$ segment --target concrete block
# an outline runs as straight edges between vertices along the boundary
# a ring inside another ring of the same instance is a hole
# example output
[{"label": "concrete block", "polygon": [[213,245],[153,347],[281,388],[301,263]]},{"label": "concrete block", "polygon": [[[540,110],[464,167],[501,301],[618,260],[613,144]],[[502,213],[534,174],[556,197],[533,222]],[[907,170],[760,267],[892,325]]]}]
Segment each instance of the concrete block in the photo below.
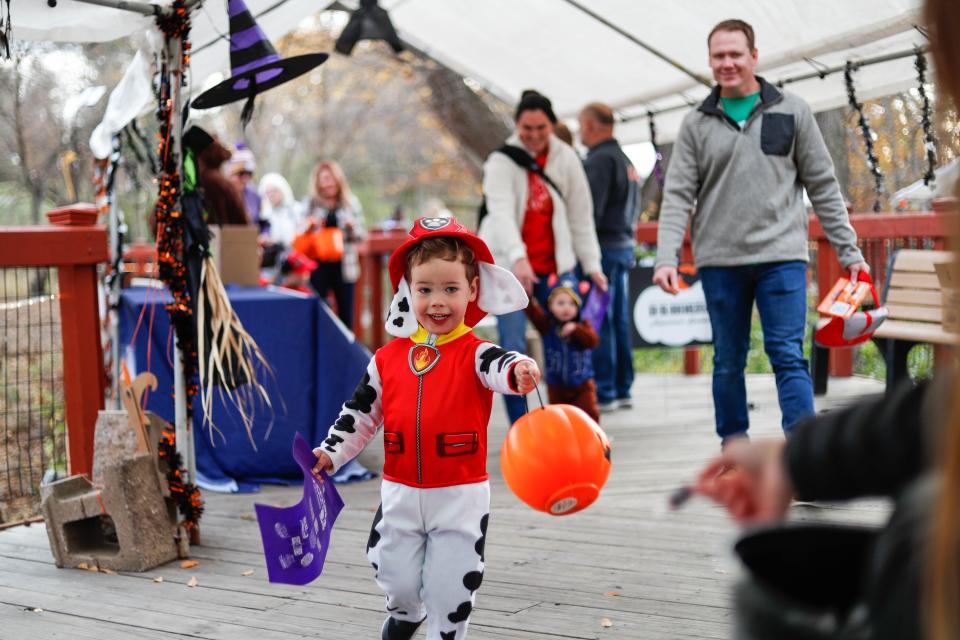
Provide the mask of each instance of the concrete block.
[{"label": "concrete block", "polygon": [[176,513],[173,525],[167,502],[162,495],[154,458],[147,453],[106,465],[102,468],[103,486],[98,488],[82,477],[74,476],[41,487],[41,503],[51,547],[57,566],[75,567],[82,563],[116,571],[144,571],[178,558],[174,536]]},{"label": "concrete block", "polygon": [[106,465],[135,456],[137,452],[135,435],[129,425],[129,416],[126,410],[99,410],[95,427],[93,468],[92,477],[95,483],[102,483],[104,469]]}]

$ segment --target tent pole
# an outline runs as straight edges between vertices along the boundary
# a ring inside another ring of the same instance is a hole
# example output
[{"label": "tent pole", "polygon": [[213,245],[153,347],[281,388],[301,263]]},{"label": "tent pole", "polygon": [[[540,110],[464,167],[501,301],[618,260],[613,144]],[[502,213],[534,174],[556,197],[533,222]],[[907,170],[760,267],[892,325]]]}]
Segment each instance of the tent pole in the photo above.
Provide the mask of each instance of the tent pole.
[{"label": "tent pole", "polygon": [[[185,482],[196,483],[195,443],[192,425],[188,419],[186,406],[187,402],[186,382],[183,369],[183,360],[185,355],[178,343],[175,349],[175,418],[176,448],[181,453],[187,476]],[[165,43],[165,54],[168,61],[171,77],[170,83],[173,88],[173,97],[171,127],[172,147],[170,151],[174,159],[175,166],[180,167],[181,160],[179,151],[182,137],[182,117],[181,119],[183,79],[182,75],[185,71],[182,61],[181,40],[171,39]],[[178,201],[181,194],[177,193]]]},{"label": "tent pole", "polygon": [[703,76],[691,70],[676,60],[670,57],[661,51],[642,41],[632,34],[598,14],[584,6],[576,0],[565,0],[565,2],[578,9],[600,23],[613,30],[629,40],[688,76],[697,82],[708,87],[712,87],[712,82]]},{"label": "tent pole", "polygon": [[[90,4],[132,12],[147,16],[152,16],[165,9],[161,6],[132,0],[73,0],[85,4]],[[188,9],[204,0],[186,0],[185,6]]]},{"label": "tent pole", "polygon": [[131,0],[74,0],[82,3],[102,6],[122,10],[138,13],[147,16],[154,15],[159,10],[163,8],[159,6]]}]

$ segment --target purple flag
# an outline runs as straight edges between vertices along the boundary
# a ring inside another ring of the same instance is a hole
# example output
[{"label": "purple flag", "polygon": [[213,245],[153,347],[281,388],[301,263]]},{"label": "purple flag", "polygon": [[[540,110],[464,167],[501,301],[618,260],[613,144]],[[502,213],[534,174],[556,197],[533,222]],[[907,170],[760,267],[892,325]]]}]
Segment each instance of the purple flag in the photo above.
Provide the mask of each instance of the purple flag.
[{"label": "purple flag", "polygon": [[298,432],[294,438],[292,454],[304,473],[304,486],[303,499],[296,505],[284,508],[260,504],[255,505],[270,582],[274,582],[301,585],[311,582],[321,574],[333,525],[344,504],[333,483],[325,472],[321,471],[322,481],[316,479],[311,472],[316,460],[311,448]]},{"label": "purple flag", "polygon": [[595,330],[599,332],[610,304],[612,294],[609,288],[605,291],[601,291],[598,286],[593,286],[588,294],[581,310],[581,318],[589,321]]}]

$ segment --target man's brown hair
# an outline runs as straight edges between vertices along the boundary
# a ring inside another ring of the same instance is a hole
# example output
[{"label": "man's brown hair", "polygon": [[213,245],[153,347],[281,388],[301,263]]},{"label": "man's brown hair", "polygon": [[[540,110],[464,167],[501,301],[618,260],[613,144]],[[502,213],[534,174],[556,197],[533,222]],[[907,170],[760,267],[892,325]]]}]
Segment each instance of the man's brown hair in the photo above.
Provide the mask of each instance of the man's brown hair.
[{"label": "man's brown hair", "polygon": [[614,113],[610,106],[600,102],[591,102],[582,109],[582,113],[586,114],[598,123],[607,126],[613,126],[615,122]]},{"label": "man's brown hair", "polygon": [[751,25],[743,20],[735,19],[729,19],[719,22],[710,32],[707,39],[708,49],[713,35],[719,31],[738,31],[743,33],[746,38],[749,50],[751,51],[755,49],[755,38],[754,31]]},{"label": "man's brown hair", "polygon": [[436,258],[452,262],[459,261],[464,264],[468,285],[477,276],[478,268],[474,252],[467,244],[458,238],[447,236],[436,236],[425,238],[413,246],[407,256],[406,265],[406,274],[408,278],[413,266],[421,264],[431,259]]}]

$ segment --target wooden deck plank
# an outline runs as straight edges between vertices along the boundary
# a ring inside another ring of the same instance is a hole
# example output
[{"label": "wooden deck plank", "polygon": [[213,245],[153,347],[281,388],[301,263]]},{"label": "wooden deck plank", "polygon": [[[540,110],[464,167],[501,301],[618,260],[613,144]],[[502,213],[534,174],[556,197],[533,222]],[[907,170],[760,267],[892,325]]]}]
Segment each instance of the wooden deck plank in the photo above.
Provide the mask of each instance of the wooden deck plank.
[{"label": "wooden deck plank", "polygon": [[[487,565],[469,635],[473,639],[728,638],[732,632],[731,587],[740,574],[730,550],[738,530],[720,509],[696,498],[679,512],[667,512],[664,501],[671,491],[689,480],[719,446],[713,431],[709,377],[642,376],[636,380],[635,409],[603,416],[603,425],[613,443],[613,472],[599,500],[585,512],[559,519],[529,510],[508,491],[496,467],[507,423],[499,399],[490,428],[491,516],[487,539]],[[364,556],[365,541],[379,500],[379,482],[367,482],[339,487],[347,505],[336,525],[323,576],[309,586],[268,584],[252,504],[258,502],[288,505],[300,500],[299,488],[265,487],[260,494],[228,495],[205,493],[207,507],[202,528],[204,545],[192,550],[200,565],[185,571],[175,562],[142,574],[108,575],[54,567],[43,524],[0,531],[0,617],[16,637],[71,638],[171,638],[285,640],[306,637],[334,640],[377,637],[383,618],[383,600]],[[778,435],[779,413],[772,376],[747,376],[754,435]],[[850,522],[880,522],[889,510],[883,501],[864,501],[835,507],[794,507],[791,518]],[[861,378],[831,381],[831,397],[817,403],[821,410],[882,389],[882,384]],[[200,583],[194,589],[185,585],[194,574]]]}]

